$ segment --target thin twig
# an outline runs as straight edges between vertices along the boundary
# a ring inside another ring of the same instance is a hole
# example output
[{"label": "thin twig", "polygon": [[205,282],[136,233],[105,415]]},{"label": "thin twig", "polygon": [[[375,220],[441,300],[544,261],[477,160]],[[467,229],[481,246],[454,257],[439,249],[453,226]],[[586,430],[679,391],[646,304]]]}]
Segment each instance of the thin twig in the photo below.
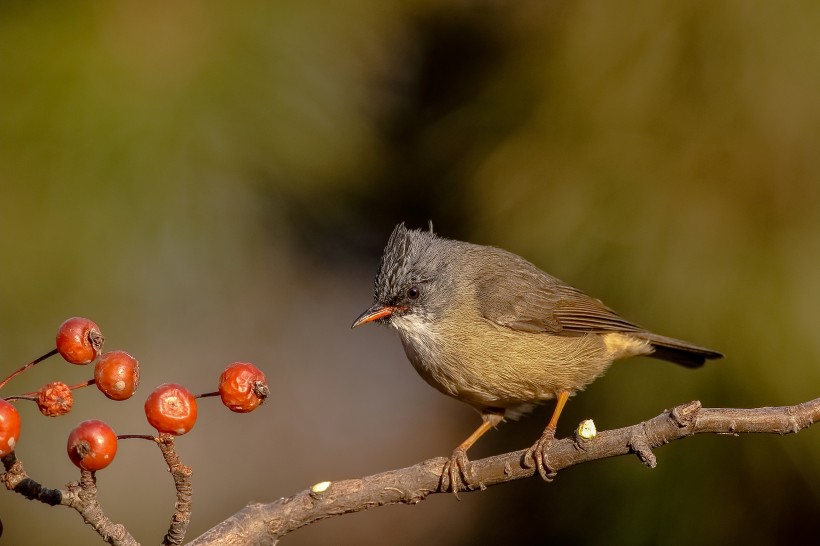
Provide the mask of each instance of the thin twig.
[{"label": "thin twig", "polygon": [[84,382],[76,384],[69,386],[70,391],[71,390],[75,390],[93,385],[96,383],[96,380],[93,378]]},{"label": "thin twig", "polygon": [[117,440],[134,439],[138,439],[147,440],[158,443],[160,439],[151,435],[133,434],[124,434],[122,435],[117,435]]},{"label": "thin twig", "polygon": [[217,390],[213,392],[203,393],[195,396],[195,398],[200,398],[213,397],[220,396],[220,394]]},{"label": "thin twig", "polygon": [[58,350],[55,348],[34,360],[26,364],[12,373],[0,382],[0,390],[11,380],[24,372],[28,369],[42,361],[58,353]]},{"label": "thin twig", "polygon": [[36,393],[30,394],[14,395],[6,397],[5,400],[10,402],[18,400],[31,401],[36,402],[37,398]]},{"label": "thin twig", "polygon": [[162,542],[163,546],[181,545],[190,522],[191,510],[192,486],[191,482],[192,472],[191,468],[181,463],[174,446],[174,436],[163,432],[156,441],[172,475],[177,493],[177,498],[169,529]]},{"label": "thin twig", "polygon": [[[13,400],[17,399],[26,400],[31,400],[36,401],[40,392],[39,390],[26,393],[22,395],[10,396],[5,399],[8,400]],[[73,391],[82,388],[87,387],[96,383],[95,379],[93,378],[84,382],[76,384],[70,386],[66,385],[68,390]]]}]

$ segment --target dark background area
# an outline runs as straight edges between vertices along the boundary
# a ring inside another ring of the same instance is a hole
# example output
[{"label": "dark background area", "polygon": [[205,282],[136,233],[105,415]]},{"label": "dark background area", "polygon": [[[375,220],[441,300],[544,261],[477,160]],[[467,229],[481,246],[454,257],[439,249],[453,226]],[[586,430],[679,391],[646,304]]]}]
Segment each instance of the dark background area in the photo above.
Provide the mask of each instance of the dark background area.
[{"label": "dark background area", "polygon": [[[433,225],[440,235],[504,247],[605,301],[634,323],[725,352],[728,358],[694,371],[642,358],[621,362],[569,403],[558,429],[561,437],[586,417],[603,429],[629,425],[696,398],[706,406],[744,407],[793,404],[819,396],[820,338],[816,335],[820,238],[820,6],[811,2],[759,5],[746,2],[383,2],[360,0],[342,3],[256,2],[218,6],[195,2],[0,4],[0,369],[8,372],[50,348],[58,325],[70,315],[90,316],[102,327],[108,349],[126,349],[141,361],[143,383],[134,399],[117,405],[90,389],[77,392],[72,414],[48,420],[26,404],[18,454],[33,478],[56,488],[79,476],[64,453],[67,434],[82,418],[104,418],[120,433],[149,433],[141,405],[154,385],[179,381],[197,393],[215,389],[220,369],[234,360],[252,360],[266,372],[273,392],[268,404],[251,415],[233,415],[213,400],[202,400],[197,428],[177,442],[184,461],[195,469],[192,538],[252,501],[272,501],[323,481],[362,476],[448,454],[480,422],[472,410],[431,390],[412,370],[393,331],[372,327],[350,332],[351,321],[372,302],[372,282],[382,248],[394,224]],[[282,544],[488,544],[511,543],[646,544],[811,543],[820,506],[820,438],[810,429],[795,436],[695,437],[657,450],[659,468],[649,471],[633,457],[601,461],[563,471],[552,485],[531,479],[463,496],[436,495],[419,505],[387,507],[317,523],[288,536]],[[116,463],[98,475],[102,506],[144,543],[161,540],[172,510],[174,489],[157,449],[146,442],[121,442]],[[72,510],[47,507],[6,492],[0,498],[5,544],[93,544],[99,539]],[[524,448],[537,439],[552,409],[548,407],[488,434],[471,452],[472,458]],[[54,359],[7,385],[4,396],[34,390],[47,381],[83,382],[92,372]]]}]

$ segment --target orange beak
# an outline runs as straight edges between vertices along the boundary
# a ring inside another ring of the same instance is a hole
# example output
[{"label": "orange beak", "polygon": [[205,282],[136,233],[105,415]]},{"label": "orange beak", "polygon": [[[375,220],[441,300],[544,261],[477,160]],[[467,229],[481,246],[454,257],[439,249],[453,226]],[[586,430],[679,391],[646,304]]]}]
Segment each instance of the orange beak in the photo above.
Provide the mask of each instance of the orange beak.
[{"label": "orange beak", "polygon": [[388,306],[376,303],[360,315],[353,324],[352,328],[371,322],[388,317],[398,310],[403,308],[396,306]]}]

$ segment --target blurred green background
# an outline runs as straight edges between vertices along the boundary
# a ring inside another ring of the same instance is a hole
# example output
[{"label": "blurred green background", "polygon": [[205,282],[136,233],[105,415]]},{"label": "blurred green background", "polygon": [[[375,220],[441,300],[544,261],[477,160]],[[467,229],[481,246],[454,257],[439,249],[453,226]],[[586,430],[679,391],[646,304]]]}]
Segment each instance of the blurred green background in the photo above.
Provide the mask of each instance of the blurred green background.
[{"label": "blurred green background", "polygon": [[[820,285],[820,4],[813,2],[495,2],[358,0],[351,2],[3,2],[0,6],[0,359],[4,373],[49,349],[58,324],[71,315],[88,315],[102,327],[109,349],[127,349],[142,362],[142,387],[133,400],[115,405],[90,388],[77,393],[72,414],[53,420],[20,403],[24,426],[17,453],[33,477],[56,488],[78,476],[64,453],[68,431],[83,418],[103,417],[120,433],[148,433],[141,404],[154,385],[175,380],[198,392],[213,390],[220,370],[232,360],[252,360],[267,372],[273,396],[261,410],[245,416],[231,414],[215,401],[201,403],[199,424],[179,442],[182,458],[195,469],[192,538],[252,501],[270,501],[324,481],[365,475],[448,454],[480,422],[472,410],[435,392],[416,376],[392,331],[373,327],[350,332],[351,321],[372,302],[372,280],[382,247],[396,222],[424,226],[430,218],[441,235],[505,247],[603,300],[639,325],[726,352],[727,358],[695,372],[643,358],[622,362],[569,403],[558,435],[591,416],[600,429],[629,425],[696,398],[708,406],[785,405],[820,397],[820,338],[816,332]],[[439,494],[415,507],[387,507],[318,523],[288,536],[282,544],[483,544],[552,542],[598,544],[758,544],[814,542],[820,505],[820,430],[791,436],[697,437],[657,450],[659,468],[649,471],[632,456],[567,469],[550,485],[532,479],[455,499]],[[174,491],[157,449],[146,442],[122,442],[116,463],[98,476],[104,509],[146,543],[159,542],[170,518]],[[94,544],[100,541],[73,511],[29,502],[3,491],[0,508],[7,544]],[[539,436],[552,407],[489,434],[470,452],[473,458],[527,447]],[[4,395],[33,390],[48,380],[83,381],[92,371],[52,360],[9,384]]]}]

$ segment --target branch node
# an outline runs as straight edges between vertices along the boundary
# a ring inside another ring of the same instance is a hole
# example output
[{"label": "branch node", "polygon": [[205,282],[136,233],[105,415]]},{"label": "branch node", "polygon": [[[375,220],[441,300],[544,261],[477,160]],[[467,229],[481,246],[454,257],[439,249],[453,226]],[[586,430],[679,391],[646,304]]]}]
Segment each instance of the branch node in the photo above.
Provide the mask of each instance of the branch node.
[{"label": "branch node", "polygon": [[594,439],[597,435],[597,431],[593,419],[588,419],[583,421],[582,421],[576,429],[573,435],[573,444],[576,449],[580,451],[586,451],[591,445]]},{"label": "branch node", "polygon": [[789,407],[787,409],[788,420],[790,425],[788,430],[783,433],[796,433],[812,424],[812,420],[803,409],[803,404],[800,405]]},{"label": "branch node", "polygon": [[311,486],[309,494],[313,498],[319,500],[332,484],[332,481],[322,481]]},{"label": "branch node", "polygon": [[629,442],[629,448],[636,454],[643,464],[650,468],[655,468],[657,465],[657,460],[645,436],[643,435],[634,435]]},{"label": "branch node", "polygon": [[693,424],[698,413],[702,407],[700,401],[696,400],[691,402],[677,406],[671,410],[670,415],[671,420],[680,428],[685,428]]}]

